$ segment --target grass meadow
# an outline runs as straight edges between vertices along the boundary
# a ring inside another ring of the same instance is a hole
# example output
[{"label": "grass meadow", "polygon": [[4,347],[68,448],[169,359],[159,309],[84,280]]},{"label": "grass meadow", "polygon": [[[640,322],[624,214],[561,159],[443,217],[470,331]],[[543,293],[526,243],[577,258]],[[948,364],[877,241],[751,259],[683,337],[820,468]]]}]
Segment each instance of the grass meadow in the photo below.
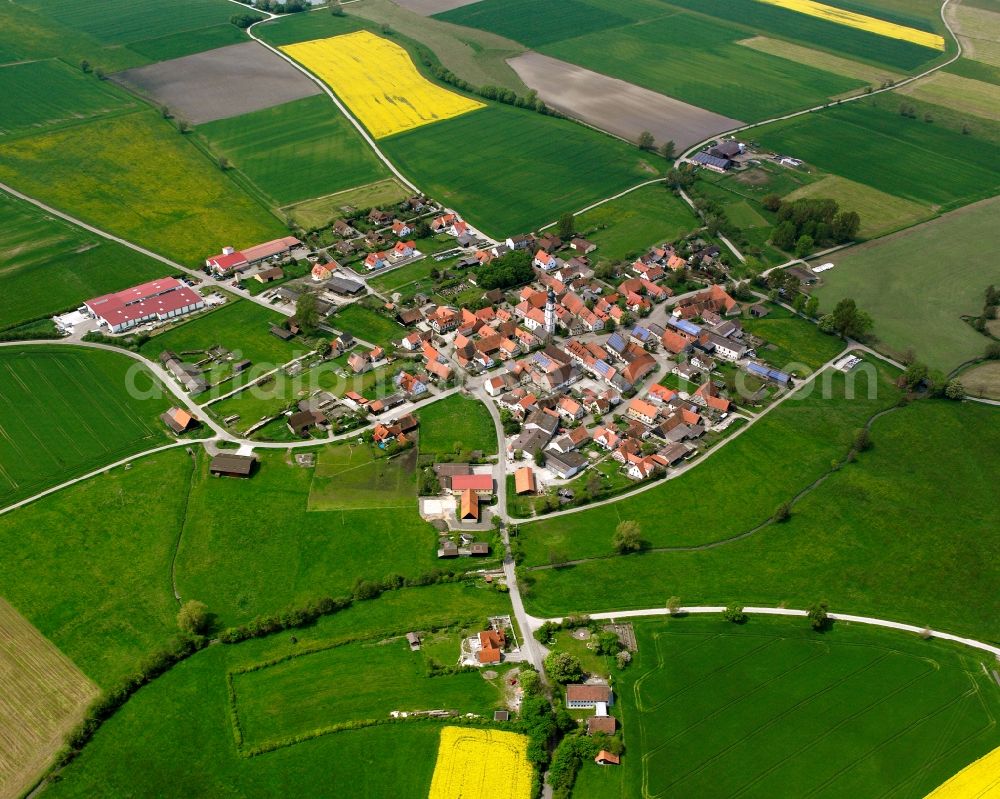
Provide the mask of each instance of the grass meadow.
[{"label": "grass meadow", "polygon": [[617,261],[640,255],[648,247],[667,241],[673,241],[698,227],[698,221],[685,203],[662,185],[644,187],[578,216],[575,222],[578,232],[600,247],[595,254],[598,260]]},{"label": "grass meadow", "polygon": [[496,433],[489,412],[483,404],[477,400],[456,394],[421,408],[417,415],[420,421],[419,446],[421,456],[445,459],[450,455],[477,450],[488,456],[497,454]]},{"label": "grass meadow", "polygon": [[406,333],[406,329],[393,320],[359,304],[350,304],[337,312],[330,320],[330,324],[339,331],[350,333],[357,338],[375,345],[386,347],[390,346],[391,342],[403,338]]},{"label": "grass meadow", "polygon": [[[617,687],[618,707],[632,752],[620,769],[603,769],[586,762],[573,795],[578,799],[613,796],[718,797],[816,796],[823,797],[894,795],[923,796],[965,765],[1000,743],[993,719],[1000,706],[996,690],[971,652],[905,634],[837,623],[826,633],[814,634],[802,620],[751,617],[743,627],[705,616],[637,623],[638,653]],[[819,758],[810,756],[819,746],[824,754]]]},{"label": "grass meadow", "polygon": [[48,59],[6,66],[0,69],[0,93],[7,101],[0,108],[0,135],[6,140],[13,135],[25,134],[137,109],[140,105],[132,97],[114,89],[111,84],[103,82],[60,60]]},{"label": "grass meadow", "polygon": [[304,201],[287,206],[283,210],[300,225],[306,228],[322,227],[343,216],[340,209],[345,206],[351,206],[357,208],[367,208],[398,203],[407,197],[408,192],[398,181],[393,178],[384,180]]},{"label": "grass meadow", "polygon": [[[547,44],[541,50],[547,54],[644,87],[736,119],[755,121],[820,103],[827,98],[862,88],[863,82],[738,45],[747,36],[747,29],[720,20],[687,13],[677,13],[638,25],[600,31]],[[648,58],[649,48],[654,45],[662,47],[662,57]],[[747,5],[766,7],[761,3],[748,1]]]},{"label": "grass meadow", "polygon": [[286,231],[276,218],[252,200],[152,109],[0,144],[0,179],[75,216],[193,267],[228,243],[241,248],[282,235]]},{"label": "grass meadow", "polygon": [[802,159],[829,173],[849,179],[897,197],[947,210],[997,193],[1000,181],[1000,145],[987,139],[974,127],[970,136],[937,123],[903,117],[898,113],[899,99],[888,94],[754,129],[747,136],[759,141],[763,147]]},{"label": "grass meadow", "polygon": [[[994,553],[1000,542],[996,533],[994,479],[1000,435],[993,407],[928,400],[916,402],[877,419],[870,430],[874,447],[834,473],[793,507],[791,518],[744,539],[712,548],[644,554],[607,559],[569,568],[535,571],[528,611],[541,616],[623,607],[659,607],[673,594],[688,604],[722,604],[734,600],[746,604],[804,606],[826,597],[834,610],[891,618],[991,640],[1000,639],[1000,628],[992,598],[1000,573]],[[730,499],[751,497],[746,471],[732,471],[726,493],[700,490],[671,503],[647,504],[647,515],[627,514],[649,528],[648,516],[656,512],[674,527],[699,508],[706,524]],[[610,539],[618,518],[603,520],[594,511],[564,518],[562,526],[580,536],[586,518]],[[752,466],[766,476],[782,468],[775,460],[757,459]],[[785,483],[783,499],[787,500],[807,481]],[[724,450],[700,468],[703,475],[726,456]],[[751,523],[763,522],[771,513],[762,506]],[[691,496],[710,496],[709,504],[692,502]],[[531,525],[522,527],[522,538],[532,536]],[[609,597],[606,585],[615,584],[614,597]]]},{"label": "grass meadow", "polygon": [[[873,386],[878,397],[869,400],[869,378],[864,374],[853,375],[855,399],[844,399],[849,387],[842,373],[830,371],[817,378],[819,385],[785,401],[747,431],[732,440],[696,468],[633,497],[590,510],[522,525],[519,539],[529,565],[587,557],[611,556],[611,537],[619,520],[638,520],[644,538],[653,547],[693,547],[730,538],[766,521],[776,508],[829,470],[832,461],[845,457],[855,432],[871,415],[894,404],[898,395],[891,382],[895,375],[880,367]],[[693,496],[712,497],[710,502],[690,501]],[[829,382],[829,391],[820,390],[824,382]]]},{"label": "grass meadow", "polygon": [[3,644],[0,648],[0,732],[5,744],[0,753],[0,791],[6,796],[19,796],[29,789],[60,746],[63,735],[79,721],[86,706],[98,695],[98,688],[71,661],[4,600],[0,598],[0,628],[3,632]]},{"label": "grass meadow", "polygon": [[319,451],[308,498],[308,510],[362,510],[366,508],[396,508],[411,509],[416,501],[416,482],[415,478],[416,450],[412,448],[392,458],[381,456],[369,445],[342,444],[325,448]]},{"label": "grass meadow", "polygon": [[165,275],[169,271],[166,266],[120,245],[95,236],[67,223],[47,215],[33,206],[0,192],[0,292],[5,296],[0,312],[0,330],[37,318],[78,306],[83,300]]},{"label": "grass meadow", "polygon": [[0,505],[5,505],[133,453],[168,442],[166,429],[156,417],[170,406],[167,398],[135,399],[125,392],[130,383],[141,391],[148,391],[156,385],[151,374],[140,367],[132,369],[134,361],[114,353],[34,346],[0,349]]},{"label": "grass meadow", "polygon": [[862,238],[874,238],[925,221],[933,216],[933,212],[928,205],[894,196],[857,182],[835,175],[828,175],[787,195],[784,199],[793,200],[802,198],[833,199],[844,209],[858,212],[862,220],[858,235]]},{"label": "grass meadow", "polygon": [[[389,640],[366,641],[328,648],[291,658],[275,665],[233,675],[236,709],[244,736],[244,745],[251,747],[342,724],[387,719],[391,711],[449,709],[486,715],[500,704],[502,687],[484,679],[478,671],[435,677],[427,677],[425,657],[422,652],[412,652],[404,637]],[[456,644],[453,658],[457,661],[458,649]]]},{"label": "grass meadow", "polygon": [[837,267],[823,273],[823,283],[814,292],[827,312],[843,297],[851,297],[875,319],[874,333],[891,352],[900,353],[912,348],[919,359],[946,372],[984,352],[989,340],[960,318],[964,315],[979,315],[988,284],[1000,284],[1000,234],[993,223],[1000,208],[1000,200],[987,200],[899,233],[831,256]]},{"label": "grass meadow", "polygon": [[295,793],[312,797],[343,797],[346,784],[355,795],[426,799],[437,753],[440,725],[432,722],[388,725],[327,735],[257,757],[242,758],[235,748],[226,682],[229,671],[358,637],[401,635],[407,631],[459,623],[481,624],[487,615],[511,612],[507,598],[479,584],[451,584],[395,591],[318,621],[315,625],[235,645],[210,647],[170,671],[135,695],[98,733],[82,754],[49,789],[58,797],[150,795],[185,798],[197,795],[262,797]]},{"label": "grass meadow", "polygon": [[11,514],[0,516],[0,542],[5,556],[0,560],[0,576],[5,598],[96,683],[107,689],[133,671],[141,658],[176,631],[175,616],[178,607],[171,590],[170,563],[184,518],[193,458],[180,448],[134,461],[130,469],[119,468],[46,497]]},{"label": "grass meadow", "polygon": [[392,572],[414,577],[440,565],[435,556],[436,536],[431,526],[419,517],[415,500],[406,507],[309,510],[314,469],[300,467],[284,452],[273,450],[263,453],[259,471],[250,481],[213,478],[208,474],[207,459],[202,458],[191,491],[186,522],[177,557],[178,584],[182,596],[196,597],[207,603],[225,625],[244,622],[253,617],[323,593],[338,594],[348,592],[358,578],[379,580]]},{"label": "grass meadow", "polygon": [[387,171],[348,121],[325,95],[317,95],[248,114],[208,123],[198,127],[198,131],[207,141],[212,151],[226,158],[278,204],[282,206],[374,182],[387,176]]},{"label": "grass meadow", "polygon": [[277,366],[285,363],[309,351],[307,347],[296,339],[283,341],[269,332],[270,325],[283,322],[283,315],[250,301],[230,299],[226,304],[168,329],[149,339],[140,349],[140,354],[155,361],[162,352],[169,350],[179,355],[186,352],[201,351],[217,346],[225,347],[236,356],[249,359],[255,364]]},{"label": "grass meadow", "polygon": [[434,197],[460,210],[474,225],[495,235],[534,228],[555,220],[562,212],[572,211],[658,174],[667,164],[659,157],[640,153],[634,147],[572,122],[506,106],[493,106],[380,140],[380,145],[401,170]]},{"label": "grass meadow", "polygon": [[815,325],[807,323],[783,307],[769,304],[770,312],[767,317],[759,319],[749,317],[739,320],[745,330],[765,340],[768,344],[756,348],[758,358],[780,369],[788,369],[790,364],[800,364],[794,371],[803,376],[810,374],[832,359],[845,348],[841,338],[821,333]]}]

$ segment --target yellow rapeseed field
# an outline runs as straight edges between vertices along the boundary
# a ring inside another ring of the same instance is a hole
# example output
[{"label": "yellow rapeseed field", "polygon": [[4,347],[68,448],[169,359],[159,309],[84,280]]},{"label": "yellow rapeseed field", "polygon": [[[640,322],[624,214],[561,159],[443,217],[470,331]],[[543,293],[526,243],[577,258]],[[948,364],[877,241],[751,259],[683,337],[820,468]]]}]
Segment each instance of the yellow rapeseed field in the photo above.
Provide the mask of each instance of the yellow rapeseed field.
[{"label": "yellow rapeseed field", "polygon": [[929,794],[925,799],[1000,799],[1000,746],[988,754],[966,767]]},{"label": "yellow rapeseed field", "polygon": [[288,45],[280,48],[311,71],[329,86],[376,139],[384,137],[481,108],[483,104],[436,85],[423,77],[417,70],[407,52],[394,43],[365,31]]},{"label": "yellow rapeseed field", "polygon": [[527,737],[516,733],[476,728],[446,727],[442,730],[439,749],[428,799],[481,799],[484,795],[494,799],[529,799],[533,774],[531,765],[527,758]]},{"label": "yellow rapeseed field", "polygon": [[906,41],[933,49],[944,50],[945,46],[944,39],[939,35],[886,21],[810,0],[759,0],[766,3],[847,26],[867,31],[882,36]]}]

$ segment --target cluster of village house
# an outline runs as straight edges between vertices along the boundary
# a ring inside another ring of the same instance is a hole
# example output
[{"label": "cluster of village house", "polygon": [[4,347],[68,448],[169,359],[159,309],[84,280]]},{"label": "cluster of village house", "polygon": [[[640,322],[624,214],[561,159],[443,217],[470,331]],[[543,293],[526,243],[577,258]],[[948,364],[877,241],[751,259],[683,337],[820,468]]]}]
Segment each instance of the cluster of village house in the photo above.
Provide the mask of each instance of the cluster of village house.
[{"label": "cluster of village house", "polygon": [[[533,458],[555,480],[571,479],[593,462],[580,451],[592,443],[610,454],[633,480],[644,480],[690,456],[704,432],[728,418],[731,404],[710,376],[718,360],[737,363],[756,376],[780,386],[790,385],[790,376],[754,361],[739,321],[740,305],[717,284],[675,303],[660,325],[644,319],[673,293],[659,283],[669,272],[691,266],[668,245],[653,248],[630,266],[631,275],[613,291],[595,279],[589,259],[595,245],[578,238],[569,243],[568,261],[557,254],[567,248],[556,236],[517,236],[468,257],[483,268],[510,250],[531,248],[537,281],[509,297],[497,289],[483,295],[488,304],[477,310],[428,304],[396,309],[396,319],[411,330],[400,342],[401,349],[422,356],[422,371],[404,378],[419,383],[450,379],[456,370],[485,375],[485,391],[523,426],[504,443],[508,459]],[[692,384],[693,391],[683,392],[658,384],[643,388],[644,380],[669,364],[672,371]],[[514,471],[517,493],[535,493],[540,485],[530,465]],[[586,425],[588,415],[600,421],[613,412],[627,423]],[[695,258],[710,257],[715,253],[697,253]]]}]

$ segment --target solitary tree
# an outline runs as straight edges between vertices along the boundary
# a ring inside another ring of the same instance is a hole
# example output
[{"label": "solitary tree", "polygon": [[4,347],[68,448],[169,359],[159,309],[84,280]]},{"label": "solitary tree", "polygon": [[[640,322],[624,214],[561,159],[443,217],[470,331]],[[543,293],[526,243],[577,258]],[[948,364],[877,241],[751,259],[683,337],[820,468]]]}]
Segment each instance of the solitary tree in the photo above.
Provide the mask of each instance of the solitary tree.
[{"label": "solitary tree", "polygon": [[671,160],[675,157],[676,151],[676,145],[673,140],[669,140],[660,147],[660,153],[666,160]]},{"label": "solitary tree", "polygon": [[944,393],[947,398],[953,400],[961,400],[965,398],[966,394],[963,384],[957,379],[952,379],[947,385]]},{"label": "solitary tree", "polygon": [[304,292],[297,298],[296,307],[295,319],[301,331],[306,335],[311,335],[316,331],[319,321],[319,315],[316,302],[316,296],[309,292]]},{"label": "solitary tree", "polygon": [[563,239],[569,239],[575,234],[575,216],[571,213],[567,212],[560,216],[557,225],[558,236]]},{"label": "solitary tree", "polygon": [[633,520],[623,520],[617,526],[612,541],[613,546],[619,554],[626,554],[632,552],[638,551],[642,545],[640,524]]},{"label": "solitary tree", "polygon": [[196,600],[189,600],[182,605],[177,615],[177,625],[181,631],[190,633],[199,634],[203,632],[207,629],[209,621],[209,615],[207,607],[204,603]]},{"label": "solitary tree", "polygon": [[544,659],[544,668],[547,675],[555,681],[562,684],[575,682],[583,678],[583,670],[578,658],[570,653],[553,651]]},{"label": "solitary tree", "polygon": [[827,626],[829,617],[828,612],[828,602],[824,599],[810,606],[807,611],[807,616],[813,629],[816,630],[822,630]]},{"label": "solitary tree", "polygon": [[652,133],[648,131],[644,131],[639,135],[638,142],[639,148],[643,150],[653,150],[655,146],[655,139]]},{"label": "solitary tree", "polygon": [[815,296],[810,296],[807,301],[804,309],[806,314],[811,317],[815,317],[819,308],[819,299]]},{"label": "solitary tree", "polygon": [[231,164],[229,160],[223,156],[218,157],[218,166],[220,170],[225,171],[231,168]]},{"label": "solitary tree", "polygon": [[84,59],[85,60],[81,60],[80,65],[81,70],[85,73],[91,72],[91,65],[88,60]]},{"label": "solitary tree", "polygon": [[682,605],[680,597],[676,596],[672,596],[667,600],[666,607],[671,616],[677,615]]},{"label": "solitary tree", "polygon": [[857,308],[856,302],[850,298],[844,298],[837,303],[832,314],[834,330],[843,336],[851,338],[863,338],[869,333],[873,325],[873,321],[867,313]]},{"label": "solitary tree", "polygon": [[732,602],[723,610],[723,618],[727,621],[737,624],[741,624],[745,622],[747,618],[742,605]]},{"label": "solitary tree", "polygon": [[788,501],[778,506],[771,519],[775,522],[785,522],[791,517],[791,505]]}]

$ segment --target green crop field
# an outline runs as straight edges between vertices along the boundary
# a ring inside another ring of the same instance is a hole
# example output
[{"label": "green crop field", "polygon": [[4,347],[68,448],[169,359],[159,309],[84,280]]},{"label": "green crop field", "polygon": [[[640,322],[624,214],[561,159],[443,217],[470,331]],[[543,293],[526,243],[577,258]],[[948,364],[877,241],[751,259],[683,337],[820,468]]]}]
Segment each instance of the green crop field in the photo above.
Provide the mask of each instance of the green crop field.
[{"label": "green crop field", "polygon": [[654,176],[667,165],[661,158],[640,153],[633,147],[578,124],[511,107],[496,105],[381,140],[379,144],[403,172],[439,200],[457,208],[478,227],[497,235],[527,230],[552,221],[565,211],[572,211]]},{"label": "green crop field", "polygon": [[[619,520],[639,520],[644,538],[654,547],[692,547],[739,535],[770,517],[776,508],[830,469],[831,462],[845,456],[856,431],[875,413],[894,404],[899,394],[891,383],[895,375],[880,366],[870,379],[867,371],[854,374],[849,382],[842,373],[830,371],[816,378],[818,384],[807,386],[724,446],[700,466],[635,496],[609,505],[522,526],[520,541],[530,565],[612,554],[611,536]],[[711,495],[711,503],[692,502],[686,499],[694,495]],[[870,390],[878,395],[870,399]]]},{"label": "green crop field", "polygon": [[[171,405],[150,373],[119,354],[51,346],[0,349],[0,506],[34,494],[54,484],[142,450],[167,442],[166,428],[155,418]],[[132,385],[137,393],[156,393],[156,397],[139,399],[129,394]]]},{"label": "green crop field", "polygon": [[71,65],[77,65],[85,59],[109,73],[115,71],[145,64],[146,59],[126,48],[108,46],[73,26],[74,18],[68,18],[61,22],[52,17],[33,12],[20,4],[5,3],[0,5],[0,64],[10,64],[21,61],[55,58],[59,58]]},{"label": "green crop field", "polygon": [[[686,13],[678,13],[638,25],[597,32],[548,44],[541,49],[547,54],[628,81],[727,116],[748,121],[758,120],[823,102],[826,98],[861,88],[863,82],[741,46],[737,43],[747,37],[747,30],[730,23]],[[657,58],[647,57],[651,46],[661,47]],[[761,3],[751,2],[755,6],[770,8]]]},{"label": "green crop field", "polygon": [[168,268],[156,261],[115,243],[97,237],[62,221],[46,215],[28,204],[0,192],[0,290],[4,297],[0,315],[0,329],[11,327],[31,319],[75,307],[84,300],[168,274]]},{"label": "green crop field", "polygon": [[344,444],[325,448],[319,452],[308,499],[308,510],[362,510],[366,508],[399,508],[412,509],[416,501],[416,485],[415,478],[416,450],[412,448],[392,458],[381,457],[370,445]]},{"label": "green crop field", "polygon": [[652,185],[637,190],[576,217],[576,225],[578,232],[600,247],[595,254],[598,260],[617,261],[640,255],[647,247],[676,239],[698,227],[698,221],[685,203],[661,185]]},{"label": "green crop field", "polygon": [[260,369],[264,365],[276,367],[308,352],[308,348],[298,340],[283,341],[269,332],[270,325],[282,322],[284,317],[280,314],[250,301],[230,299],[225,305],[171,328],[153,337],[143,344],[140,351],[145,357],[156,360],[161,353],[167,350],[180,354],[193,351],[203,351],[216,346],[223,346],[237,356],[251,360]]},{"label": "green crop field", "polygon": [[170,563],[183,520],[193,459],[180,448],[135,461],[129,470],[119,468],[47,496],[15,512],[0,516],[0,577],[6,598],[92,679],[106,689],[134,671],[141,658],[175,632],[177,605],[171,592]]},{"label": "green crop field", "polygon": [[[339,594],[349,590],[357,578],[380,579],[393,572],[408,576],[424,573],[439,564],[435,556],[436,536],[432,527],[418,516],[416,499],[407,507],[321,511],[308,509],[314,470],[300,466],[280,451],[264,452],[259,471],[249,480],[218,479],[208,476],[207,459],[202,462],[192,488],[187,519],[177,558],[178,585],[182,594],[204,600],[226,625],[246,621],[251,617],[323,593]],[[259,509],[251,514],[239,511],[248,508]]]},{"label": "green crop field", "polygon": [[247,41],[247,34],[236,26],[227,22],[194,30],[182,31],[131,43],[128,49],[153,62],[168,60]]},{"label": "green crop field", "polygon": [[25,0],[24,6],[56,21],[88,34],[105,43],[118,45],[211,26],[227,22],[233,13],[233,5],[223,0],[176,0],[168,5],[152,0],[95,0],[86,4],[86,11],[82,14],[78,0]]},{"label": "green crop field", "polygon": [[0,68],[0,93],[6,100],[0,107],[0,136],[7,140],[12,134],[30,133],[135,109],[139,104],[130,96],[62,61],[53,59],[11,65]]},{"label": "green crop field", "polygon": [[252,200],[152,109],[114,118],[102,119],[63,130],[0,144],[0,180],[84,220],[189,265],[198,264],[225,245],[244,247],[282,235],[287,230],[262,207]]},{"label": "green crop field", "polygon": [[993,223],[1000,208],[1000,201],[988,200],[894,235],[830,256],[836,267],[823,273],[823,284],[814,291],[827,312],[843,297],[853,297],[875,320],[874,334],[892,351],[904,352],[911,347],[919,359],[947,372],[967,360],[983,354],[989,340],[961,319],[962,315],[979,315],[983,302],[983,293],[989,284],[1000,284],[1000,234]]},{"label": "green crop field", "polygon": [[[318,621],[315,625],[231,646],[210,646],[141,690],[99,730],[93,741],[48,789],[57,797],[132,796],[189,797],[198,795],[264,797],[292,792],[313,797],[343,797],[346,784],[359,796],[392,796],[407,799],[427,799],[441,728],[435,722],[395,724],[327,735],[258,757],[242,758],[235,748],[226,683],[227,672],[353,638],[400,635],[408,630],[453,624],[481,624],[487,615],[511,612],[506,597],[485,587],[481,581],[477,584],[453,584],[395,591]],[[362,688],[352,672],[345,684]]]},{"label": "green crop field", "polygon": [[317,95],[248,114],[201,125],[198,130],[207,140],[213,152],[225,157],[281,206],[377,181],[389,173],[348,121],[325,95]]},{"label": "green crop field", "polygon": [[604,769],[587,762],[573,796],[577,799],[617,796],[722,797],[926,795],[953,774],[1000,743],[994,718],[1000,707],[1000,697],[981,665],[987,656],[903,634],[836,622],[830,631],[817,635],[801,620],[753,617],[743,626],[698,616],[636,624],[639,652],[617,686],[618,710],[630,745],[619,769]]},{"label": "green crop field", "polygon": [[[673,594],[689,604],[722,604],[734,600],[747,604],[805,606],[824,596],[835,610],[892,618],[991,640],[1000,639],[1000,626],[992,599],[1000,574],[1000,564],[993,555],[1000,543],[997,533],[994,482],[1000,448],[1000,432],[993,407],[930,400],[914,403],[877,419],[871,429],[873,448],[836,472],[794,506],[789,522],[769,526],[745,539],[710,548],[613,558],[561,569],[534,571],[528,611],[540,616],[622,607],[659,607]],[[638,518],[645,531],[654,512],[671,527],[711,530],[713,515],[732,498],[748,498],[746,472],[732,471],[725,493],[707,490],[711,483],[701,483],[671,503],[646,504],[646,515],[623,512],[623,518]],[[586,535],[588,520],[609,543],[618,517],[604,519],[596,510],[564,517],[561,526],[574,536]],[[777,502],[789,500],[807,481],[804,474],[758,510],[750,524],[764,522]],[[772,440],[768,453],[751,465],[763,475],[775,473],[777,450]],[[704,475],[727,454],[723,451],[698,469]],[[691,496],[710,496],[710,504],[691,502]],[[534,536],[531,525],[521,527],[521,538]],[[745,437],[761,432],[752,427]]]},{"label": "green crop field", "polygon": [[937,123],[903,117],[898,113],[900,98],[890,95],[857,102],[754,129],[746,135],[761,142],[762,146],[805,160],[828,172],[914,202],[951,208],[1000,192],[1000,144],[981,138],[974,127],[972,135],[965,135]]},{"label": "green crop field", "polygon": [[417,415],[420,422],[419,445],[421,455],[437,457],[478,450],[488,456],[497,454],[497,443],[495,429],[488,411],[481,402],[456,394],[421,408]]},{"label": "green crop field", "polygon": [[[899,39],[890,38],[754,0],[670,0],[671,5],[687,9],[725,21],[736,20],[767,35],[788,39],[840,55],[874,63],[902,71],[915,72],[944,55],[939,51]],[[935,30],[943,33],[939,22],[931,23],[933,16],[894,12],[854,3],[837,1],[834,5],[902,24],[921,30]],[[955,43],[946,36],[946,47],[953,48]]]},{"label": "green crop field", "polygon": [[[749,317],[739,320],[745,330],[765,340],[768,344],[756,348],[758,358],[780,369],[805,376],[837,356],[844,348],[844,342],[837,337],[824,334],[814,325],[806,323],[783,307],[769,305],[771,312],[767,317],[757,319]],[[797,369],[792,364],[799,364]]]},{"label": "green crop field", "polygon": [[622,3],[612,9],[611,4],[578,0],[513,0],[506,2],[499,0],[483,0],[435,15],[439,19],[473,28],[495,32],[534,48],[564,39],[591,33],[599,33],[669,13],[669,9],[657,8],[655,3],[634,2]]},{"label": "green crop field", "polygon": [[[350,644],[301,655],[275,665],[233,675],[237,714],[244,734],[244,745],[250,747],[342,724],[386,719],[393,710],[407,711],[449,709],[486,715],[500,704],[502,687],[486,680],[476,671],[432,678],[427,676],[425,655],[421,652],[411,652],[404,637],[393,640]],[[452,654],[457,662],[458,646]]]},{"label": "green crop field", "polygon": [[359,304],[351,304],[338,311],[335,316],[330,319],[330,324],[339,331],[350,333],[357,338],[375,345],[386,347],[390,346],[391,342],[400,340],[407,332],[403,327],[393,320]]}]

